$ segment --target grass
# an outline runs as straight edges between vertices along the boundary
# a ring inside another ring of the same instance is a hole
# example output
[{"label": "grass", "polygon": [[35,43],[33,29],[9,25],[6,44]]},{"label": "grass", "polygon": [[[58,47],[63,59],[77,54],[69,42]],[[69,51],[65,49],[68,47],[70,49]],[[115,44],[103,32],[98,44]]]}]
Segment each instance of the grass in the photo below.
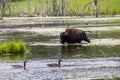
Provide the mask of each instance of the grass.
[{"label": "grass", "polygon": [[27,52],[27,48],[24,42],[20,41],[16,42],[17,41],[10,41],[6,42],[0,43],[0,53],[1,55],[5,55],[8,54],[6,55],[18,54],[18,53],[22,54]]},{"label": "grass", "polygon": [[0,20],[2,20],[2,17],[0,17]]},{"label": "grass", "polygon": [[[120,1],[118,0],[113,0],[115,1],[111,0],[107,1],[109,0],[100,0],[100,2],[98,6],[99,6],[100,10],[98,10],[102,13],[105,13],[106,11],[106,14],[119,14],[120,12],[120,8],[118,4]],[[103,7],[103,5],[104,5],[104,6]]]},{"label": "grass", "polygon": [[[46,1],[47,0],[30,0],[30,3],[29,0],[23,0],[21,1],[8,3],[6,3],[11,5],[7,7],[6,6],[6,10],[7,16],[8,16],[12,14],[17,15],[24,14],[22,13],[27,14],[33,14],[46,15],[50,15],[50,17],[53,13],[52,8],[52,0],[48,0],[48,6],[47,8]],[[85,15],[93,15],[94,10],[92,2],[94,1],[92,0],[65,0],[65,15],[82,15],[80,14]],[[100,15],[119,15],[120,13],[120,7],[118,3],[120,3],[120,0],[97,0],[99,1],[98,4],[98,10]],[[57,5],[58,3],[57,7],[58,11],[57,11],[59,16],[60,14],[61,16],[61,0],[57,0]],[[86,6],[86,5],[89,3],[92,3],[87,6]],[[85,11],[84,9],[83,11],[84,7],[85,9]],[[86,8],[85,7],[85,6],[87,7]],[[1,11],[0,13],[1,15]]]}]

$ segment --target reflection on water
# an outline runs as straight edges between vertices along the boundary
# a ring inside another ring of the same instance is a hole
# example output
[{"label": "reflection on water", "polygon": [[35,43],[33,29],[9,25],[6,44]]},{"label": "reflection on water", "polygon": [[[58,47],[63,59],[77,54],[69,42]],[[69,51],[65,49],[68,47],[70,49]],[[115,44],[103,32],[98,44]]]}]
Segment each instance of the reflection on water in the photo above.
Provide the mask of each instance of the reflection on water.
[{"label": "reflection on water", "polygon": [[[60,23],[58,22],[60,24],[53,23],[55,22],[50,23],[50,25],[46,22],[44,21],[47,25],[40,23],[40,25],[38,20],[36,25],[35,26],[33,21],[32,25],[28,23],[28,25],[17,25],[10,21],[9,24],[1,24],[5,26],[0,26],[0,41],[13,40],[21,40],[25,41],[27,45],[31,52],[30,54],[7,55],[6,56],[0,55],[0,60],[3,60],[3,62],[0,62],[0,80],[34,80],[64,80],[70,78],[82,77],[87,78],[112,77],[114,74],[116,77],[120,77],[120,53],[120,26],[115,25],[113,25],[117,23],[112,22],[113,26],[104,26],[105,23],[105,25],[108,23],[106,22],[105,21],[102,27],[93,27],[93,23],[88,21],[88,25],[84,24],[87,22],[81,22],[81,23],[78,21],[72,25],[71,21],[70,20],[69,25],[66,21],[65,25]],[[81,44],[73,44],[65,45],[60,43],[59,34],[67,28],[67,27],[80,28],[86,31],[87,34],[91,41],[91,43],[90,44],[83,42],[81,46]],[[4,62],[4,60],[20,60],[24,60],[27,59],[28,61],[27,65],[27,69],[26,71],[22,69],[14,69],[10,66],[13,64],[23,64],[19,61],[17,63],[15,62]],[[51,68],[46,66],[46,64],[52,63],[56,63],[59,57],[63,59],[62,66],[63,67],[57,68]],[[99,32],[98,40],[95,36],[95,32],[97,31]],[[101,24],[97,25],[100,26],[103,22],[100,22]],[[117,24],[120,21],[118,20]],[[90,28],[90,24],[92,24],[91,26]],[[111,23],[111,22],[112,21],[108,22]],[[107,24],[110,25],[112,25],[111,24]],[[68,25],[70,26],[66,26],[66,25]]]},{"label": "reflection on water", "polygon": [[78,58],[82,56],[82,54],[85,54],[86,48],[86,47],[79,45],[70,45],[66,46],[62,46],[61,48],[61,52],[62,58],[74,58],[77,57],[75,58],[79,57]]},{"label": "reflection on water", "polygon": [[[57,61],[57,59],[50,59],[36,60],[32,60],[28,61],[27,66],[27,70],[19,69],[15,69],[10,66],[13,64],[24,64],[21,62],[15,62],[17,63],[11,62],[0,62],[0,80],[32,80],[64,80],[72,78],[111,78],[114,76],[115,77],[120,77],[120,58],[116,57],[117,58],[100,58],[86,59],[88,58],[80,59],[63,59],[61,63],[61,67],[60,68],[58,67],[52,68],[47,66],[47,64],[52,63],[56,63]],[[84,79],[86,80],[88,79]]]},{"label": "reflection on water", "polygon": [[32,46],[31,48],[33,52],[32,53],[32,57],[35,58],[66,58],[64,59],[69,58],[85,58],[100,57],[116,57],[120,56],[119,51],[120,47],[119,45],[117,46],[88,46],[74,45],[71,45],[67,46]]},{"label": "reflection on water", "polygon": [[8,54],[4,55],[0,55],[0,60],[24,60],[26,58],[26,54],[22,54],[20,53],[18,54],[14,54],[8,55],[10,54],[6,55]]},{"label": "reflection on water", "polygon": [[59,58],[61,54],[61,50],[60,46],[47,46],[42,45],[38,46],[33,46],[29,47],[31,48],[31,53],[32,53],[30,57],[31,60],[32,58],[35,59],[45,59],[43,58],[48,59],[53,58],[51,59],[55,58]]},{"label": "reflection on water", "polygon": [[[94,33],[87,33],[88,37],[90,38],[91,42],[90,44],[86,43],[81,45],[81,44],[76,45],[76,44],[71,45],[67,45],[67,46],[61,44],[60,41],[59,36],[60,32],[66,30],[62,28],[59,29],[61,30],[54,28],[43,28],[39,31],[40,28],[38,27],[34,29],[34,27],[32,30],[37,32],[29,32],[30,28],[27,33],[26,29],[27,31],[27,28],[22,28],[24,29],[18,28],[16,32],[16,29],[12,29],[12,31],[8,30],[6,34],[1,34],[2,37],[0,37],[1,39],[12,40],[22,40],[26,42],[31,51],[31,54],[26,58],[35,59],[40,59],[63,58],[77,58],[90,57],[88,58],[97,57],[116,57],[120,56],[119,54],[120,42],[120,38],[119,34],[120,34],[119,30],[107,31],[100,31],[99,38],[100,39],[96,39]],[[23,30],[22,32],[18,30],[22,30],[25,29],[24,33]],[[38,31],[37,30],[38,28]],[[116,35],[117,34],[119,35]]]}]

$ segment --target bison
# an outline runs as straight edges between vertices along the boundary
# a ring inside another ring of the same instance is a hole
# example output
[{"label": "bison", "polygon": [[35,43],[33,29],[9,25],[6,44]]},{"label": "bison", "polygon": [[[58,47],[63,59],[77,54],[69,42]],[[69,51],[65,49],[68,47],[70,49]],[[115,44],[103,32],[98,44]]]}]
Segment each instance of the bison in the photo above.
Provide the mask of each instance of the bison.
[{"label": "bison", "polygon": [[89,43],[90,43],[90,41],[87,37],[85,31],[78,29],[69,28],[64,31],[66,32],[62,32],[60,35],[60,43],[63,43],[64,45],[65,42],[70,43],[81,43],[82,39],[83,40]]}]

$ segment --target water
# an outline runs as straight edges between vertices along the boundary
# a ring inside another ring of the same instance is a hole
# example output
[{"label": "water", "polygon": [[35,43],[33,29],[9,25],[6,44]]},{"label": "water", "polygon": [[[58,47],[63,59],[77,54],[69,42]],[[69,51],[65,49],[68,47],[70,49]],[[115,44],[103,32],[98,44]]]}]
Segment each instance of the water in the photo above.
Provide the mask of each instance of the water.
[{"label": "water", "polygon": [[37,60],[28,61],[27,66],[27,70],[19,69],[15,69],[10,66],[13,64],[21,64],[22,66],[22,62],[15,62],[17,63],[9,62],[10,63],[6,62],[0,63],[1,64],[0,69],[1,70],[0,75],[0,79],[2,80],[6,80],[6,78],[12,80],[10,79],[19,80],[17,79],[22,80],[65,80],[71,78],[79,78],[77,77],[84,78],[89,78],[110,77],[115,75],[116,77],[120,77],[120,62],[119,64],[120,58],[115,57],[117,58],[101,58],[85,59],[63,59],[61,63],[62,63],[61,67],[52,68],[47,66],[47,64],[52,63],[56,63],[57,61],[57,59],[53,59]]},{"label": "water", "polygon": [[[1,22],[0,29],[0,42],[4,42],[8,40],[22,40],[26,42],[28,48],[30,49],[31,53],[26,56],[21,54],[9,56],[8,55],[4,56],[4,55],[0,56],[0,71],[1,69],[0,76],[0,80],[53,80],[64,80],[72,78],[105,78],[120,77],[120,56],[119,52],[120,46],[120,29],[119,18],[116,18],[112,20],[98,21],[98,23],[97,27],[93,27],[94,25],[94,19],[91,20],[93,21],[89,21],[89,19],[58,19],[40,19],[36,18],[38,19],[22,19],[5,20]],[[90,39],[92,43],[87,43],[83,41],[82,40],[82,45],[80,44],[61,44],[60,41],[59,37],[60,33],[64,31],[68,27],[81,29],[86,31],[87,35]],[[11,66],[13,64],[18,64],[23,65],[23,62],[26,58],[28,61],[27,66],[27,70],[20,69],[16,69]],[[62,58],[61,67],[52,68],[47,66],[47,64],[52,63],[57,63],[57,62],[59,58]],[[96,32],[98,32],[97,36],[96,38]]]}]

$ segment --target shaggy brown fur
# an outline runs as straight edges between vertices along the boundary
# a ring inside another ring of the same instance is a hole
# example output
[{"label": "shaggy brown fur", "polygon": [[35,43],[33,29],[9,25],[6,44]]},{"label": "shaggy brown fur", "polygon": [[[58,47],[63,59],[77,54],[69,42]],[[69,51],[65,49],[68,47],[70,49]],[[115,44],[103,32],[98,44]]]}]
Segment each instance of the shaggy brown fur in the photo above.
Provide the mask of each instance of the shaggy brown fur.
[{"label": "shaggy brown fur", "polygon": [[64,31],[66,32],[62,32],[60,35],[61,44],[62,43],[66,42],[69,43],[81,43],[82,40],[87,41],[89,44],[90,42],[90,41],[87,37],[85,31],[78,29],[69,28]]}]

